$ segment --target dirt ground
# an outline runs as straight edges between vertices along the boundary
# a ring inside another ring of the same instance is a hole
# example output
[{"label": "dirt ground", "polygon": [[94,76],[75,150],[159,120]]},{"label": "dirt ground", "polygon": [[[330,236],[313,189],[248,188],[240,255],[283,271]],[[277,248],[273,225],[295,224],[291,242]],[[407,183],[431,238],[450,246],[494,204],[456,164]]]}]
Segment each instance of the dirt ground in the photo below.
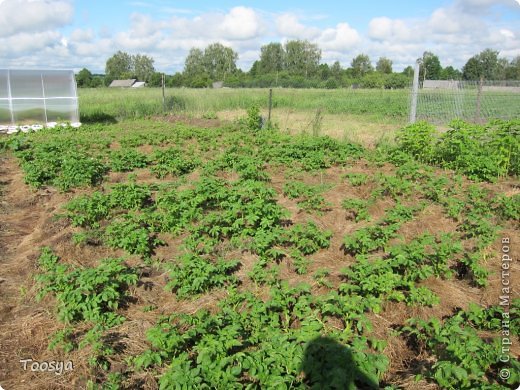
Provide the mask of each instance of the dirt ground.
[{"label": "dirt ground", "polygon": [[[41,246],[50,245],[57,254],[72,264],[88,266],[91,260],[108,257],[123,256],[124,252],[100,246],[75,246],[70,239],[75,229],[64,219],[56,218],[63,204],[80,191],[64,194],[48,188],[33,191],[24,182],[21,170],[12,156],[6,155],[0,157],[0,384],[5,390],[18,389],[59,389],[84,388],[91,372],[87,362],[88,348],[65,355],[47,348],[51,335],[63,327],[55,318],[54,304],[49,297],[38,303],[35,299],[38,292],[33,279],[36,269],[36,262]],[[440,318],[452,314],[456,308],[466,308],[471,301],[484,305],[498,305],[500,292],[500,238],[490,249],[484,264],[491,272],[489,287],[481,289],[471,287],[467,281],[454,279],[450,280],[430,279],[424,284],[440,297],[441,304],[433,307],[412,307],[397,303],[387,303],[380,314],[371,314],[375,336],[389,341],[385,353],[391,358],[391,366],[384,379],[408,389],[433,389],[437,386],[422,381],[415,383],[411,374],[414,368],[425,364],[425,356],[417,355],[393,330],[411,316],[426,318],[433,316]],[[146,330],[153,325],[158,314],[174,311],[192,313],[203,307],[214,309],[216,302],[225,295],[225,291],[212,292],[192,301],[176,301],[174,295],[164,291],[167,275],[152,267],[142,269],[140,283],[130,292],[135,301],[122,311],[127,319],[124,324],[113,329],[113,345],[119,348],[126,356],[139,354],[147,348],[145,337]],[[355,260],[340,251],[342,237],[356,228],[354,222],[346,218],[340,202],[353,189],[338,178],[345,168],[332,167],[320,176],[306,178],[309,183],[333,183],[334,187],[323,195],[332,204],[331,210],[316,218],[319,227],[334,232],[330,248],[319,252],[314,256],[307,275],[297,276],[288,261],[280,276],[294,283],[301,281],[309,282],[317,292],[320,288],[311,277],[318,268],[329,268],[331,280],[339,280],[340,270]],[[406,237],[415,236],[419,231],[435,233],[455,230],[455,224],[443,216],[441,208],[431,204],[414,220],[404,225],[400,232]],[[73,361],[74,369],[61,375],[24,370],[20,360],[30,358],[37,361]],[[511,279],[516,290],[520,266],[520,232],[512,226],[501,232],[501,236],[511,239],[511,256],[514,260]],[[305,222],[306,216],[297,209],[296,201],[280,196],[278,202],[290,211],[292,222]],[[256,260],[253,255],[241,254],[242,268],[237,275],[247,288],[248,274]],[[168,244],[158,249],[155,256],[159,258],[172,258],[180,239],[163,237]],[[151,375],[143,372],[132,377],[134,388],[154,388],[155,382]],[[376,202],[370,211],[373,216],[381,215],[393,204],[387,199]],[[282,173],[271,172],[273,186],[280,194],[284,179]],[[502,192],[516,191],[514,182],[502,182],[490,186]],[[348,170],[373,174],[373,169],[361,161]],[[112,361],[112,371],[123,371],[127,365],[124,361]],[[144,172],[137,171],[137,180],[146,182],[152,179]],[[108,178],[108,182],[121,182],[124,178],[122,174],[114,174]],[[354,195],[362,197],[368,189],[361,186]],[[519,343],[513,345],[513,356],[520,355]],[[215,121],[209,119],[205,126],[213,125]],[[519,296],[519,291],[515,290],[512,297]],[[126,256],[130,265],[133,258]],[[149,312],[144,307],[154,307]]]}]

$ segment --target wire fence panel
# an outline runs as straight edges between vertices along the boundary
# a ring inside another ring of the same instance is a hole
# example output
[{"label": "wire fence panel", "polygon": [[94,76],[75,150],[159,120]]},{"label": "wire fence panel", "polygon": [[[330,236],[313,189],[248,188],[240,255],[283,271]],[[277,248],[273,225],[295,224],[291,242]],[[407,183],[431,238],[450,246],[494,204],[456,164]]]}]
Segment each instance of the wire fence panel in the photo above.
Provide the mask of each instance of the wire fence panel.
[{"label": "wire fence panel", "polygon": [[468,81],[426,80],[419,85],[417,100],[416,120],[425,120],[431,123],[440,124],[446,124],[455,118],[476,123],[483,123],[493,119],[502,119],[506,120],[520,118],[520,81]]}]

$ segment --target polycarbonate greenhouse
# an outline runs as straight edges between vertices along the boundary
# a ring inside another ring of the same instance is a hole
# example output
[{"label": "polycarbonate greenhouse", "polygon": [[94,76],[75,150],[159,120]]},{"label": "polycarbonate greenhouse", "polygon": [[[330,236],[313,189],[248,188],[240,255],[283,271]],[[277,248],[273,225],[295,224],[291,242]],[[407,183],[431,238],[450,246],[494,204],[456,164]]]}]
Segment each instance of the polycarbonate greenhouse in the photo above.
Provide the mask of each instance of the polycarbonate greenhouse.
[{"label": "polycarbonate greenhouse", "polygon": [[16,70],[0,69],[0,126],[12,128],[16,126],[23,129],[29,126],[36,128],[44,126],[53,126],[59,123],[79,123],[79,117],[77,91],[75,78],[73,70]]}]

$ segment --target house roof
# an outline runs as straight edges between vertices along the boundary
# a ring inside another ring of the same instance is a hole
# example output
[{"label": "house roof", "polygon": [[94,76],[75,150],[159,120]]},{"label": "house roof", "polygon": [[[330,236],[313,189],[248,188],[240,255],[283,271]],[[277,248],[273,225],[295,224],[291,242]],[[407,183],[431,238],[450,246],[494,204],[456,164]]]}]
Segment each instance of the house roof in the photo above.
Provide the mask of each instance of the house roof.
[{"label": "house roof", "polygon": [[424,80],[423,84],[423,88],[426,89],[458,89],[459,87],[459,82],[456,80]]},{"label": "house roof", "polygon": [[116,80],[112,81],[109,87],[132,87],[133,85],[136,81],[136,79],[129,79],[125,80]]},{"label": "house roof", "polygon": [[132,88],[140,88],[145,86],[145,82],[140,82],[139,81],[135,82],[132,86]]}]

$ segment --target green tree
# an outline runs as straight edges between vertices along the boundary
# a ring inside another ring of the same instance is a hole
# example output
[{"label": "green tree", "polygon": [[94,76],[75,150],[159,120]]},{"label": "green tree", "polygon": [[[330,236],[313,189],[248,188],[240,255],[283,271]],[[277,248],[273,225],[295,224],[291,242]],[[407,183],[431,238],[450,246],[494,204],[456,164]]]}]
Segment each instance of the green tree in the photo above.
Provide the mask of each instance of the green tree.
[{"label": "green tree", "polygon": [[154,72],[148,80],[147,83],[148,86],[153,87],[161,87],[162,85],[162,73],[158,72]]},{"label": "green tree", "polygon": [[396,89],[409,87],[410,83],[410,78],[406,75],[402,73],[393,73],[389,75],[385,79],[384,83],[384,87],[387,89]]},{"label": "green tree", "polygon": [[100,87],[104,85],[104,79],[105,79],[104,75],[93,75],[93,77],[90,83],[90,87],[93,88],[95,88]]},{"label": "green tree", "polygon": [[88,69],[84,68],[76,75],[76,80],[78,88],[79,87],[90,87],[92,86],[93,76],[91,72]]},{"label": "green tree", "polygon": [[261,66],[261,64],[259,60],[256,60],[251,67],[249,74],[252,76],[257,76],[261,74],[262,72],[260,68]]},{"label": "green tree", "polygon": [[170,87],[180,87],[182,86],[184,82],[184,78],[182,74],[183,73],[178,72],[171,76],[167,77],[167,86]]},{"label": "green tree", "polygon": [[419,77],[420,80],[438,80],[440,77],[442,68],[438,56],[429,51],[425,51],[422,57],[420,70]]},{"label": "green tree", "polygon": [[508,79],[508,69],[510,65],[509,61],[505,58],[499,58],[497,64],[495,71],[494,78],[496,80],[504,80]]},{"label": "green tree", "polygon": [[476,80],[480,79],[481,73],[482,73],[481,66],[477,57],[478,56],[472,56],[466,63],[463,67],[462,69],[463,73],[463,78],[467,80]]},{"label": "green tree", "polygon": [[335,61],[331,67],[330,68],[330,72],[332,77],[339,80],[341,77],[341,75],[343,70],[339,62],[340,61]]},{"label": "green tree", "polygon": [[234,50],[219,43],[214,43],[206,47],[204,51],[203,61],[205,70],[206,72],[213,81],[225,80],[227,75],[231,75],[237,71],[236,60],[238,59],[238,55]]},{"label": "green tree", "polygon": [[272,43],[274,42],[268,44],[261,47],[261,52],[259,64],[259,71],[263,74],[281,72],[284,68],[285,54],[284,49],[281,43]]},{"label": "green tree", "polygon": [[506,71],[506,78],[512,80],[520,80],[520,56],[517,56],[510,62],[508,67]]},{"label": "green tree", "polygon": [[285,51],[285,68],[290,75],[295,75],[307,77],[315,75],[317,71],[321,57],[321,50],[317,45],[305,40],[293,40],[286,42],[284,47]]},{"label": "green tree", "polygon": [[153,64],[154,63],[154,59],[148,56],[139,54],[131,55],[125,52],[119,51],[106,61],[105,72],[106,73],[105,82],[108,85],[112,81],[116,79],[123,79],[136,78],[142,81],[149,82],[155,71]]},{"label": "green tree", "polygon": [[320,64],[318,67],[318,75],[321,80],[325,80],[329,79],[331,75],[330,68],[327,63],[324,64]]},{"label": "green tree", "polygon": [[392,72],[392,66],[393,64],[391,60],[385,57],[380,57],[376,64],[376,71],[377,71],[384,74],[391,74]]},{"label": "green tree", "polygon": [[374,73],[368,73],[362,78],[360,82],[360,86],[363,88],[383,88],[385,83],[385,76],[382,76],[384,75],[380,73],[376,73],[372,72]]},{"label": "green tree", "polygon": [[145,55],[139,54],[132,56],[132,73],[138,80],[143,81],[148,83],[151,79],[155,72],[155,69],[153,65],[154,59]]},{"label": "green tree", "polygon": [[185,60],[183,75],[187,78],[191,78],[201,74],[205,73],[204,54],[202,50],[197,48],[191,48]]},{"label": "green tree", "polygon": [[441,70],[440,77],[441,80],[458,80],[461,78],[462,74],[460,70],[453,68],[453,66],[447,66]]},{"label": "green tree", "polygon": [[414,68],[411,66],[407,66],[402,72],[402,74],[406,75],[408,77],[413,77],[414,72]]},{"label": "green tree", "polygon": [[105,73],[108,79],[112,80],[119,79],[125,74],[132,73],[133,69],[132,56],[125,52],[119,51],[116,53],[106,61]]},{"label": "green tree", "polygon": [[463,67],[463,77],[467,80],[480,80],[478,79],[493,80],[499,76],[499,60],[498,56],[499,52],[488,48],[476,55],[470,58]]},{"label": "green tree", "polygon": [[372,64],[371,64],[369,56],[365,54],[360,54],[354,58],[351,63],[352,73],[354,77],[362,77],[373,70]]}]

